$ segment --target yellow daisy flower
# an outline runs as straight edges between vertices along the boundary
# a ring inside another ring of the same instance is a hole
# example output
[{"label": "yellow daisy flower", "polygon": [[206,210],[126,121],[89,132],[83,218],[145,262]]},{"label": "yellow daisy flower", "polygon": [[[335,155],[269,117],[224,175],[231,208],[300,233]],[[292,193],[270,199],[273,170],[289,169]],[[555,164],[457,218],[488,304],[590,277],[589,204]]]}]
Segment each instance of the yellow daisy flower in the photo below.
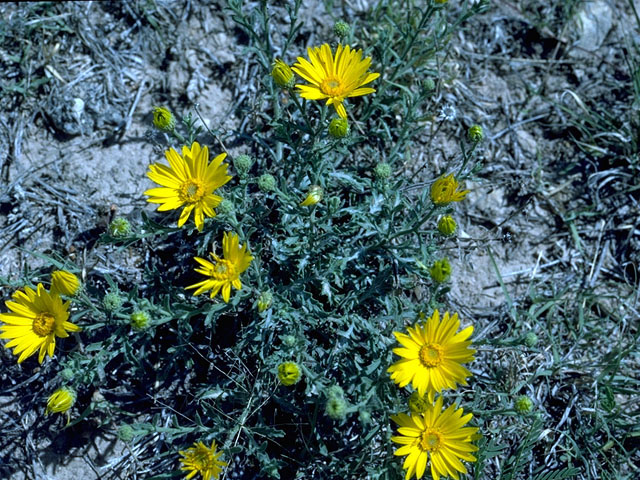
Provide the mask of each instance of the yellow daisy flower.
[{"label": "yellow daisy flower", "polygon": [[439,177],[431,186],[430,195],[433,203],[439,206],[446,205],[452,202],[458,202],[464,199],[469,190],[462,191],[458,190],[459,185],[453,174]]},{"label": "yellow daisy flower", "polygon": [[312,100],[319,100],[327,98],[327,105],[334,105],[336,111],[340,117],[347,118],[346,110],[343,104],[344,99],[374,93],[375,89],[363,86],[378,78],[380,74],[368,72],[371,62],[371,57],[362,58],[363,50],[352,50],[349,45],[344,46],[339,44],[334,57],[328,44],[323,44],[321,47],[307,48],[310,61],[298,56],[298,62],[292,67],[293,71],[310,84],[296,84],[299,94],[304,98]]},{"label": "yellow daisy flower", "polygon": [[418,480],[423,477],[428,461],[433,480],[439,480],[441,476],[449,476],[459,480],[459,473],[468,473],[460,459],[473,462],[477,459],[470,453],[479,449],[470,442],[477,437],[477,427],[463,427],[473,418],[471,413],[463,415],[463,408],[457,409],[455,403],[442,412],[443,398],[440,396],[434,405],[429,405],[424,413],[408,415],[403,413],[391,417],[399,426],[398,431],[399,435],[391,437],[392,442],[403,445],[393,453],[397,456],[407,456],[402,467],[406,470],[405,480],[409,480],[414,474]]},{"label": "yellow daisy flower", "polygon": [[200,473],[204,480],[218,479],[223,467],[228,466],[227,462],[218,460],[223,453],[222,451],[216,452],[216,443],[214,440],[209,448],[202,442],[194,443],[194,446],[184,451],[179,452],[184,458],[179,459],[183,465],[180,470],[191,472],[185,477],[188,480]]},{"label": "yellow daisy flower", "polygon": [[210,297],[212,298],[217,295],[221,289],[224,302],[228,302],[230,297],[231,286],[239,290],[243,287],[239,277],[249,266],[253,258],[247,251],[247,245],[239,247],[239,238],[237,234],[225,232],[223,238],[222,244],[223,250],[223,257],[221,258],[211,252],[210,254],[213,259],[213,263],[205,259],[198,257],[193,258],[202,266],[194,270],[210,278],[187,287],[185,289],[197,289],[193,295],[198,295],[211,289]]},{"label": "yellow daisy flower", "polygon": [[0,314],[0,320],[5,323],[0,328],[0,338],[12,339],[5,345],[5,349],[15,347],[13,351],[15,355],[19,354],[18,363],[20,363],[33,354],[39,349],[38,361],[42,363],[46,352],[51,358],[55,350],[55,337],[68,337],[68,331],[75,332],[80,331],[81,328],[69,322],[69,301],[63,303],[58,294],[49,292],[39,283],[36,291],[29,287],[24,287],[24,291],[18,290],[13,294],[13,301],[4,302],[11,312]]},{"label": "yellow daisy flower", "polygon": [[227,173],[227,164],[222,163],[226,157],[226,153],[220,154],[209,163],[209,152],[207,147],[201,148],[198,143],[194,142],[191,147],[183,146],[182,151],[182,156],[173,148],[165,152],[169,165],[157,164],[150,165],[146,176],[163,187],[149,189],[143,193],[149,196],[148,202],[161,204],[157,210],[162,211],[172,210],[184,207],[178,222],[178,227],[183,227],[193,210],[195,224],[198,231],[202,231],[205,215],[212,218],[216,215],[214,209],[223,199],[213,192],[228,182],[231,178]]},{"label": "yellow daisy flower", "polygon": [[471,341],[466,341],[473,332],[473,325],[457,333],[460,323],[457,313],[451,316],[446,312],[441,322],[438,310],[436,310],[423,326],[418,323],[413,327],[407,327],[408,335],[398,332],[394,332],[396,339],[406,348],[394,348],[393,352],[403,358],[388,368],[391,378],[401,388],[411,383],[421,396],[428,394],[429,401],[433,402],[435,395],[445,389],[454,389],[456,384],[467,385],[466,378],[472,374],[462,364],[473,360],[474,349],[469,348]]}]

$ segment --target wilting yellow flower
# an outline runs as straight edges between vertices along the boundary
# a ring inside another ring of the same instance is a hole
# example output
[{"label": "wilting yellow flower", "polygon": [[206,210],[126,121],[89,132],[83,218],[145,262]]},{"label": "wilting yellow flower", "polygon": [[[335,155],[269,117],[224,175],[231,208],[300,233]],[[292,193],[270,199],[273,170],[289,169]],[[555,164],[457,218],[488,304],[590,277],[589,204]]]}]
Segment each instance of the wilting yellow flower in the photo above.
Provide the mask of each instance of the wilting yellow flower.
[{"label": "wilting yellow flower", "polygon": [[0,338],[11,339],[4,348],[14,348],[13,353],[19,355],[18,364],[33,354],[39,349],[38,361],[42,363],[46,352],[51,357],[54,353],[56,337],[68,337],[67,331],[76,332],[81,330],[81,328],[69,322],[69,301],[63,303],[58,294],[48,292],[42,284],[38,284],[36,291],[29,287],[24,287],[24,291],[18,290],[13,295],[13,301],[4,302],[11,312],[0,314],[0,320],[6,324],[0,327]]},{"label": "wilting yellow flower", "polygon": [[294,81],[294,75],[292,71],[290,66],[281,60],[280,59],[276,59],[273,64],[273,68],[271,72],[272,77],[277,85],[282,88],[289,88],[293,87]]},{"label": "wilting yellow flower", "polygon": [[165,152],[169,165],[157,164],[150,165],[146,176],[163,187],[149,189],[143,193],[149,196],[148,202],[161,204],[157,210],[162,211],[172,210],[184,207],[178,222],[178,227],[182,227],[186,222],[193,211],[196,228],[201,232],[204,224],[204,216],[212,217],[216,215],[214,208],[218,206],[223,199],[213,192],[228,182],[231,178],[227,173],[228,164],[222,163],[227,154],[223,153],[217,156],[209,164],[209,152],[207,147],[201,148],[198,143],[194,142],[191,147],[183,146],[182,151],[182,156],[173,148]]},{"label": "wilting yellow flower", "polygon": [[277,375],[279,380],[283,385],[288,386],[293,385],[299,381],[301,377],[299,366],[293,362],[283,362],[278,367],[278,371]]},{"label": "wilting yellow flower", "polygon": [[431,198],[434,204],[439,206],[441,205],[445,205],[451,202],[457,202],[464,199],[469,190],[461,191],[458,190],[459,185],[453,174],[448,174],[450,175],[440,177],[432,184],[430,194],[431,192]]},{"label": "wilting yellow flower", "polygon": [[155,127],[161,130],[168,132],[172,132],[175,128],[176,123],[175,118],[169,109],[164,107],[160,107],[156,106],[153,110],[153,123]]},{"label": "wilting yellow flower", "polygon": [[438,310],[435,310],[432,316],[421,326],[419,322],[413,327],[407,327],[408,335],[398,332],[394,332],[394,336],[404,348],[394,348],[393,352],[403,358],[388,368],[392,380],[402,388],[411,383],[414,389],[418,390],[420,397],[428,393],[429,401],[433,402],[435,395],[445,389],[454,389],[456,384],[467,385],[466,378],[472,374],[462,364],[472,361],[475,350],[470,348],[471,341],[466,341],[473,332],[473,325],[457,333],[460,323],[457,313],[450,317],[449,312],[445,313],[441,322]]},{"label": "wilting yellow flower", "polygon": [[50,288],[52,294],[61,294],[69,296],[72,296],[76,294],[80,288],[80,281],[77,276],[70,272],[61,270],[52,272],[51,290]]},{"label": "wilting yellow flower", "polygon": [[196,268],[195,271],[209,277],[208,279],[187,287],[187,289],[197,289],[193,295],[198,295],[207,291],[211,290],[210,297],[213,298],[221,289],[224,302],[228,302],[230,297],[231,286],[239,290],[243,287],[239,277],[249,266],[253,258],[247,251],[247,245],[239,247],[239,238],[237,234],[225,232],[222,240],[223,257],[221,258],[211,252],[210,254],[213,259],[213,263],[205,259],[198,257],[193,257],[202,267]]},{"label": "wilting yellow flower", "polygon": [[298,92],[303,98],[314,100],[328,99],[326,104],[334,106],[339,116],[343,118],[347,118],[346,110],[343,104],[344,99],[374,93],[375,89],[363,86],[378,78],[380,74],[368,72],[371,62],[371,57],[362,58],[363,50],[353,50],[348,46],[338,45],[336,53],[334,57],[328,44],[323,44],[321,47],[307,48],[310,61],[298,56],[298,62],[291,68],[310,84],[297,84]]},{"label": "wilting yellow flower", "polygon": [[300,206],[307,206],[314,205],[318,203],[322,200],[324,193],[322,187],[316,185],[312,185],[309,189],[308,194],[304,200],[300,204]]},{"label": "wilting yellow flower", "polygon": [[54,413],[63,413],[68,411],[73,405],[76,399],[76,395],[73,390],[67,387],[63,387],[54,391],[49,397],[47,401],[47,405],[45,414]]},{"label": "wilting yellow flower", "polygon": [[439,480],[441,476],[451,476],[455,479],[459,480],[459,473],[467,474],[467,470],[459,460],[473,462],[477,460],[471,453],[479,449],[470,442],[477,437],[478,427],[464,427],[474,416],[470,413],[464,415],[463,408],[457,409],[455,403],[442,412],[443,398],[439,397],[434,405],[429,405],[424,413],[408,415],[403,413],[391,417],[399,426],[398,431],[399,435],[391,437],[392,442],[402,445],[393,454],[397,456],[407,456],[402,467],[406,470],[405,480],[409,480],[414,474],[418,480],[422,478],[429,462],[432,480]]},{"label": "wilting yellow flower", "polygon": [[184,458],[179,459],[183,465],[180,470],[189,472],[185,478],[188,480],[200,473],[204,480],[218,479],[222,471],[222,467],[227,466],[227,462],[219,460],[220,456],[224,453],[222,451],[216,452],[217,446],[215,441],[213,441],[210,448],[201,442],[194,443],[194,446],[184,451],[179,452]]}]

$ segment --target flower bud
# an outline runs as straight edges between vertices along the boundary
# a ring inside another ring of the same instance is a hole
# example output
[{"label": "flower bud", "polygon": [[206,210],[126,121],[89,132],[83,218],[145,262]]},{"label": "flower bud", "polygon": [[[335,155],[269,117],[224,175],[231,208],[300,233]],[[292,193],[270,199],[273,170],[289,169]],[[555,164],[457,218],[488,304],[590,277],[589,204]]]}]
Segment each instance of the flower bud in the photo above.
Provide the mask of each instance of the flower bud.
[{"label": "flower bud", "polygon": [[143,330],[149,326],[150,320],[149,316],[146,312],[142,311],[136,311],[130,315],[130,323],[131,327],[135,330]]},{"label": "flower bud", "polygon": [[514,408],[518,413],[523,414],[529,413],[532,410],[533,404],[532,400],[526,395],[521,395],[515,400],[514,404]]},{"label": "flower bud", "polygon": [[266,193],[272,192],[276,190],[276,180],[272,175],[267,173],[260,176],[257,182],[260,190]]},{"label": "flower bud", "polygon": [[484,133],[482,127],[478,125],[473,125],[469,128],[468,133],[468,137],[472,142],[477,143],[483,140],[484,136]]},{"label": "flower bud", "polygon": [[365,410],[360,410],[358,416],[360,423],[364,426],[369,425],[371,422],[371,414],[369,411]]},{"label": "flower bud", "polygon": [[122,299],[118,291],[111,291],[106,293],[102,300],[102,304],[105,310],[112,312],[118,310],[122,305]]},{"label": "flower bud", "polygon": [[128,220],[122,217],[115,217],[109,226],[109,233],[114,237],[119,238],[126,237],[131,234],[132,231],[130,223]]},{"label": "flower bud", "polygon": [[290,348],[294,347],[297,343],[297,340],[295,336],[291,335],[284,335],[280,337],[284,345]]},{"label": "flower bud", "polygon": [[80,281],[77,276],[70,272],[62,270],[57,270],[52,273],[51,289],[51,293],[55,293],[70,296],[75,295],[80,289]]},{"label": "flower bud", "polygon": [[289,65],[277,58],[273,63],[273,68],[271,72],[271,75],[274,81],[279,87],[287,89],[292,88],[294,84],[295,80],[293,72]]},{"label": "flower bud", "polygon": [[392,174],[392,168],[388,163],[384,162],[379,162],[374,169],[374,173],[375,177],[381,180],[385,180],[389,178]]},{"label": "flower bud", "polygon": [[343,398],[344,396],[344,392],[342,388],[338,385],[333,385],[327,389],[326,394],[328,398],[336,397]]},{"label": "flower bud", "polygon": [[273,298],[273,294],[269,291],[265,291],[260,293],[257,302],[257,308],[260,313],[266,310],[271,307]]},{"label": "flower bud", "polygon": [[234,204],[231,200],[224,198],[216,208],[218,214],[224,215],[233,212],[234,208]]},{"label": "flower bud", "polygon": [[236,157],[233,162],[234,167],[242,179],[245,176],[251,168],[253,164],[253,159],[249,155],[243,154]]},{"label": "flower bud", "polygon": [[447,258],[443,258],[443,259],[436,261],[433,265],[430,270],[430,274],[433,280],[438,283],[443,283],[450,279],[451,273],[451,266]]},{"label": "flower bud", "polygon": [[423,81],[422,86],[422,90],[426,93],[432,92],[436,87],[435,81],[430,77],[428,77]]},{"label": "flower bud", "polygon": [[45,414],[54,413],[65,413],[74,405],[76,398],[75,392],[70,387],[63,387],[54,391],[48,398]]},{"label": "flower bud", "polygon": [[153,122],[154,126],[160,130],[171,133],[175,128],[176,123],[175,118],[171,112],[171,111],[164,107],[160,107],[156,106],[153,110]]},{"label": "flower bud", "polygon": [[408,400],[408,405],[411,412],[419,414],[426,412],[428,408],[431,404],[428,400],[428,394],[423,395],[425,396],[420,396],[418,391],[413,391]]},{"label": "flower bud", "polygon": [[347,404],[343,397],[333,396],[328,398],[325,408],[325,413],[332,419],[338,421],[343,421],[346,417],[346,412]]},{"label": "flower bud", "polygon": [[349,134],[350,130],[349,124],[347,118],[333,118],[330,123],[328,129],[330,136],[340,139],[345,137]]},{"label": "flower bud", "polygon": [[119,427],[117,431],[117,435],[120,440],[126,443],[127,443],[131,442],[134,438],[135,437],[135,433],[133,429],[130,425],[124,424]]},{"label": "flower bud", "polygon": [[300,206],[307,206],[314,205],[320,202],[323,198],[324,193],[322,187],[317,185],[313,185],[309,187],[308,194],[304,200],[300,203]]},{"label": "flower bud", "polygon": [[334,26],[333,30],[335,35],[341,40],[345,39],[349,34],[350,32],[350,25],[342,20],[338,20],[334,25]]},{"label": "flower bud", "polygon": [[282,384],[285,386],[291,386],[295,384],[300,380],[301,376],[300,370],[298,364],[294,362],[283,362],[278,367],[278,371],[277,375],[280,382]]},{"label": "flower bud", "polygon": [[524,343],[527,347],[531,348],[535,347],[538,342],[538,337],[533,331],[529,331],[526,335],[524,339]]},{"label": "flower bud", "polygon": [[437,225],[437,228],[440,233],[445,236],[450,236],[455,233],[457,228],[457,224],[455,220],[449,215],[445,215],[440,218]]}]

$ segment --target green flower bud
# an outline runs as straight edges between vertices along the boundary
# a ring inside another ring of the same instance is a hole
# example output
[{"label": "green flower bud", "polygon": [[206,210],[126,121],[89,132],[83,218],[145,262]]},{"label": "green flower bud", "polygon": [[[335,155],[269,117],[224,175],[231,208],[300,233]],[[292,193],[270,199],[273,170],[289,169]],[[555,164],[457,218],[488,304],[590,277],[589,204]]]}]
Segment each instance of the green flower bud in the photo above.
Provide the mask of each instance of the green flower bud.
[{"label": "green flower bud", "polygon": [[529,413],[532,410],[533,404],[532,400],[526,395],[522,395],[517,398],[514,403],[514,408],[518,413],[523,414]]},{"label": "green flower bud", "polygon": [[478,125],[473,125],[469,128],[468,133],[468,137],[472,142],[477,143],[483,140],[484,136],[484,133],[482,127]]},{"label": "green flower bud", "polygon": [[300,380],[301,376],[300,369],[297,363],[293,362],[284,362],[279,365],[277,375],[280,382],[285,386],[291,386],[295,384]]},{"label": "green flower bud", "polygon": [[120,426],[117,431],[117,435],[120,440],[126,443],[130,442],[134,439],[135,435],[133,428],[129,425],[124,424]]},{"label": "green flower bud", "polygon": [[146,312],[142,311],[136,311],[130,315],[130,323],[132,328],[136,330],[142,330],[148,327],[150,320],[149,316]]},{"label": "green flower bud", "polygon": [[451,273],[451,266],[447,258],[443,258],[443,259],[436,261],[431,268],[429,272],[433,280],[438,283],[443,283],[450,279]]},{"label": "green flower bud", "polygon": [[445,215],[440,218],[437,225],[437,228],[440,233],[445,236],[450,236],[455,233],[457,228],[457,224],[455,220],[449,215]]},{"label": "green flower bud", "polygon": [[169,109],[164,107],[160,107],[156,106],[153,110],[153,123],[155,127],[163,131],[171,133],[175,128],[176,122],[175,118]]},{"label": "green flower bud", "polygon": [[333,196],[328,199],[328,208],[333,212],[337,211],[340,207],[341,203],[341,199],[337,196]]},{"label": "green flower bud", "polygon": [[223,215],[232,213],[234,210],[234,205],[232,201],[228,199],[224,198],[221,202],[216,208],[217,209],[217,213]]},{"label": "green flower bud", "polygon": [[345,137],[349,134],[350,130],[349,124],[347,119],[341,118],[333,118],[330,123],[328,129],[330,136],[340,139]]},{"label": "green flower bud", "polygon": [[109,312],[113,312],[119,309],[122,305],[122,299],[120,295],[120,292],[116,291],[110,291],[103,297],[102,304],[105,310]]},{"label": "green flower bud", "polygon": [[126,237],[130,235],[132,231],[132,229],[129,221],[122,217],[115,217],[109,226],[109,232],[111,236],[118,238]]},{"label": "green flower bud", "polygon": [[60,376],[66,381],[70,381],[75,378],[75,375],[73,370],[69,368],[65,368],[60,372]]},{"label": "green flower bud", "polygon": [[258,298],[257,303],[258,312],[262,312],[266,310],[271,307],[273,298],[273,294],[269,291],[264,291],[266,292],[261,292]]},{"label": "green flower bud", "polygon": [[425,93],[427,93],[432,92],[436,87],[435,81],[430,77],[428,77],[423,81],[422,88]]},{"label": "green flower bud", "polygon": [[409,408],[412,413],[422,413],[426,412],[428,408],[431,404],[428,400],[428,393],[421,397],[417,391],[413,391],[408,400],[408,404]]},{"label": "green flower bud", "polygon": [[284,345],[288,347],[293,347],[297,344],[297,340],[295,336],[291,335],[284,335],[280,337]]},{"label": "green flower bud", "polygon": [[369,411],[365,410],[360,410],[358,415],[360,423],[364,426],[369,425],[371,422],[371,415]]},{"label": "green flower bud", "polygon": [[241,178],[244,178],[253,165],[253,159],[249,155],[243,154],[238,156],[234,158],[233,164],[235,169],[238,173]]},{"label": "green flower bud", "polygon": [[533,331],[529,331],[526,335],[524,339],[524,343],[527,347],[531,348],[535,347],[538,342],[538,337]]},{"label": "green flower bud", "polygon": [[342,398],[344,397],[344,393],[343,389],[339,386],[338,385],[334,385],[334,386],[329,387],[326,392],[327,397],[330,398],[335,397]]},{"label": "green flower bud", "polygon": [[388,163],[384,162],[379,162],[374,169],[374,173],[375,177],[381,180],[385,180],[389,178],[392,174],[392,168]]},{"label": "green flower bud", "polygon": [[260,190],[267,193],[275,191],[277,185],[276,180],[272,175],[267,173],[260,176],[257,182]]},{"label": "green flower bud", "polygon": [[346,412],[347,404],[343,397],[333,396],[328,398],[325,408],[325,413],[332,419],[338,421],[343,421],[346,417]]},{"label": "green flower bud", "polygon": [[342,40],[348,36],[350,32],[350,25],[342,20],[338,20],[334,25],[334,26],[333,30],[335,35],[341,40]]}]

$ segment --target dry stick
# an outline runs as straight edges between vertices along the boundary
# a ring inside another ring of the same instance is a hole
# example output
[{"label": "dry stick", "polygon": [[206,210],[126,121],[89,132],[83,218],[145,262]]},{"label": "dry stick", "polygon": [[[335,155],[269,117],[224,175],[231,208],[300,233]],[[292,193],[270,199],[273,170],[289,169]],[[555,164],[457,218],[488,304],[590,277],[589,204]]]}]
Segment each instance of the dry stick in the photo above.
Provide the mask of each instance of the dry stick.
[{"label": "dry stick", "polygon": [[142,92],[143,88],[146,84],[147,80],[148,79],[144,78],[141,83],[131,107],[127,116],[127,120],[122,134],[123,136],[130,127],[132,121],[132,117],[135,110],[140,99]]},{"label": "dry stick", "polygon": [[199,104],[195,102],[194,107],[194,108],[200,120],[209,134],[219,143],[223,150],[223,151],[227,152],[227,148],[219,137],[211,131],[204,119],[199,110]]}]

